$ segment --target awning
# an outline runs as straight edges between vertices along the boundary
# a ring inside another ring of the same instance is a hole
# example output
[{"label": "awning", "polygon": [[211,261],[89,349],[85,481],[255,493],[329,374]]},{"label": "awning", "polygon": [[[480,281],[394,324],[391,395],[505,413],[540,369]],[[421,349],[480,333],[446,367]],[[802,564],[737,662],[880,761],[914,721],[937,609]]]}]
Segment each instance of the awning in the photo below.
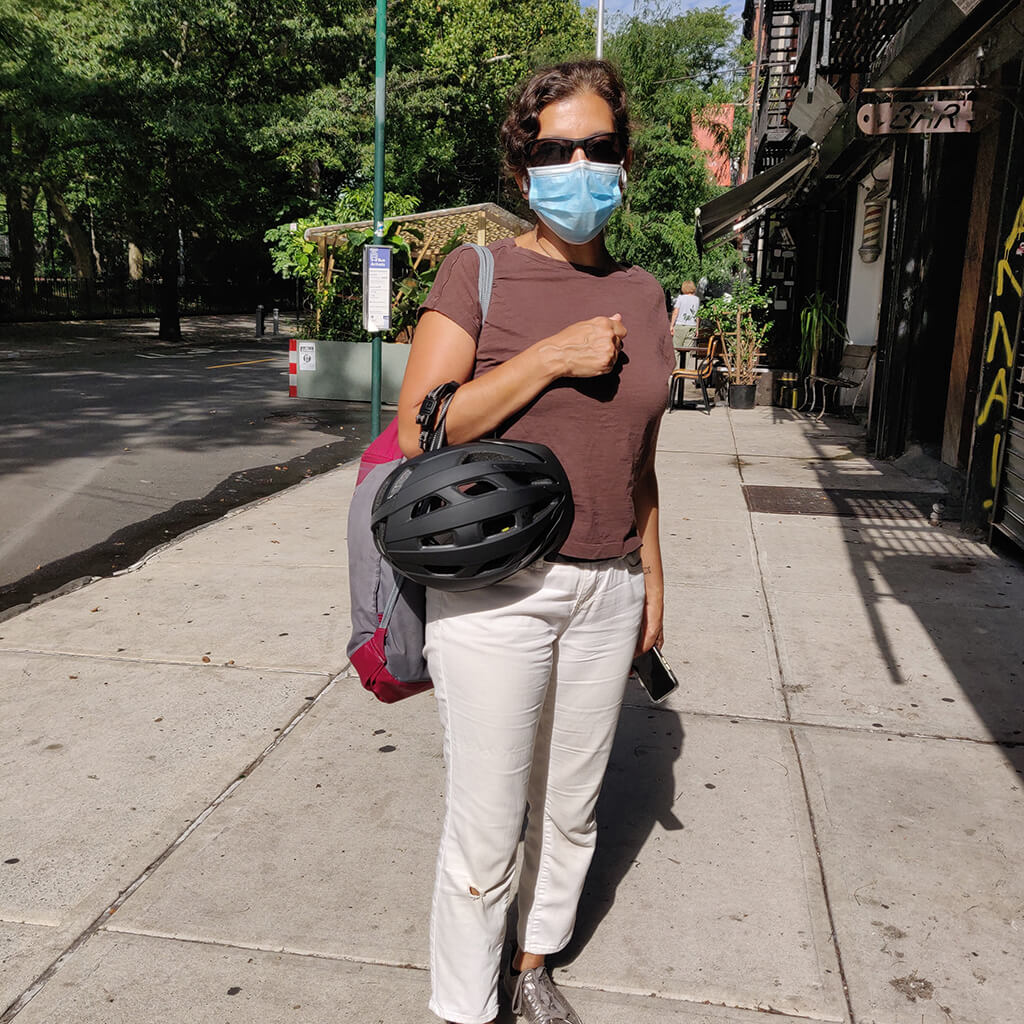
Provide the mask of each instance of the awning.
[{"label": "awning", "polygon": [[720,195],[695,210],[696,240],[699,254],[717,243],[743,230],[765,213],[789,199],[799,190],[817,161],[818,146],[812,146],[788,157],[775,166]]}]

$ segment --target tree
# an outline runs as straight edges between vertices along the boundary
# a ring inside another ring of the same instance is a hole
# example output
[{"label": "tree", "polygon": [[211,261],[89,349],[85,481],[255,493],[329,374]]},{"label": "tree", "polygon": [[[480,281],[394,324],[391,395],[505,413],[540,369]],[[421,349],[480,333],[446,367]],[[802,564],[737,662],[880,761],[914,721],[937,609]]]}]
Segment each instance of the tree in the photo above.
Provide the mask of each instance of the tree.
[{"label": "tree", "polygon": [[581,14],[577,0],[407,0],[391,6],[389,17],[388,180],[391,187],[420,196],[425,209],[500,199],[502,187],[497,137],[510,91],[538,66],[582,55],[593,45],[591,19]]},{"label": "tree", "polygon": [[693,122],[718,107],[735,103],[734,127],[722,141],[733,156],[741,152],[749,119],[744,103],[748,89],[749,45],[739,39],[738,24],[725,7],[698,8],[676,16],[665,5],[646,3],[613,29],[607,47],[610,58],[619,63],[630,94],[636,131],[633,142],[634,160],[624,207],[609,227],[609,245],[621,261],[639,263],[654,273],[666,288],[676,291],[684,279],[729,273],[740,260],[734,252],[715,253],[704,267],[697,254],[693,231],[694,209],[721,191],[709,178],[704,155],[693,140]]},{"label": "tree", "polygon": [[[271,226],[326,214],[373,181],[374,5],[370,0],[104,0],[0,0],[0,183],[7,202],[17,274],[30,292],[35,251],[32,215],[42,194],[67,243],[67,260],[87,282],[101,262],[114,272],[126,271],[128,250],[135,275],[142,257],[159,267],[162,281],[161,337],[178,337],[179,279],[228,274],[215,261],[230,245],[259,255],[271,274],[262,238]],[[390,3],[386,186],[391,193],[416,196],[423,210],[503,197],[497,130],[511,89],[537,66],[593,52],[593,16],[572,0],[404,0]],[[675,15],[647,5],[611,33],[607,52],[623,66],[639,127],[627,204],[610,232],[618,256],[648,265],[669,285],[694,272],[692,207],[714,193],[692,138],[692,118],[711,105],[742,100],[744,53],[725,7]],[[742,116],[732,136],[743,135]]]}]

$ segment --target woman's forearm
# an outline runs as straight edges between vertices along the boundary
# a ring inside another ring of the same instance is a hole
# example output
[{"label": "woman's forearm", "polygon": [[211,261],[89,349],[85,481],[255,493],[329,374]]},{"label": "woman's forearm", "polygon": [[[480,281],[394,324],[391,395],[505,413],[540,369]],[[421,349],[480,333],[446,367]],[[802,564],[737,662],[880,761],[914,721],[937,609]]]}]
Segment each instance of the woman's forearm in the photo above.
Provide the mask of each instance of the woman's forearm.
[{"label": "woman's forearm", "polygon": [[449,443],[460,443],[486,436],[539,395],[549,385],[561,377],[594,377],[610,372],[618,360],[626,328],[617,314],[611,317],[597,317],[571,324],[555,335],[540,340],[480,377],[472,379],[476,342],[466,331],[439,313],[428,311],[420,320],[399,398],[399,445],[408,458],[419,453],[419,430],[415,417],[424,396],[437,385],[454,379],[460,386],[447,409],[446,432]]},{"label": "woman's forearm", "polygon": [[647,587],[653,586],[656,592],[663,593],[664,583],[659,527],[659,498],[657,478],[652,465],[650,470],[644,473],[638,481],[634,496],[634,506],[637,522],[637,528],[642,544],[641,553]]},{"label": "woman's forearm", "polygon": [[558,359],[539,342],[483,375],[462,385],[452,400],[446,420],[448,442],[453,444],[473,440],[489,434],[538,396],[548,385],[563,375]]},{"label": "woman's forearm", "polygon": [[641,556],[645,585],[645,604],[640,636],[638,640],[637,652],[641,653],[663,642],[664,580],[659,528],[659,498],[658,483],[654,466],[654,441],[652,440],[648,459],[634,489],[634,508],[638,532],[642,542]]}]

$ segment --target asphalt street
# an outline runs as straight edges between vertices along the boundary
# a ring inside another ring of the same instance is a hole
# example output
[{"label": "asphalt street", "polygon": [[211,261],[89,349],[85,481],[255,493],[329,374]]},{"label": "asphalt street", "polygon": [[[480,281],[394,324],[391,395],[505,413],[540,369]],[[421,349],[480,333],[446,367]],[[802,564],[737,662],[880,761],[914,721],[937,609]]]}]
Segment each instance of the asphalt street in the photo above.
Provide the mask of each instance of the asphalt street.
[{"label": "asphalt street", "polygon": [[132,563],[150,548],[238,506],[358,456],[369,440],[369,410],[360,404],[288,398],[287,336],[248,339],[230,336],[172,346],[145,343],[96,354],[81,351],[41,358],[30,352],[0,363],[0,430],[5,441],[0,452],[0,613],[85,577],[109,574]]}]

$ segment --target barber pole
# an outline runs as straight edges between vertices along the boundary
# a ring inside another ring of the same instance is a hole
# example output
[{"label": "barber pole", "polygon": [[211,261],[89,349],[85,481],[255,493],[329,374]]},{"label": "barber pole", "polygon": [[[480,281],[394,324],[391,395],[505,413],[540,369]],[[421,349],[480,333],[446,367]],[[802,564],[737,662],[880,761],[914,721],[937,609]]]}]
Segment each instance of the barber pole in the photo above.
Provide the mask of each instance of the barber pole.
[{"label": "barber pole", "polygon": [[297,397],[297,339],[289,339],[289,397]]},{"label": "barber pole", "polygon": [[887,205],[888,193],[888,181],[880,181],[874,186],[865,198],[865,210],[862,239],[858,252],[863,262],[870,263],[877,261],[881,251],[881,235],[884,213]]}]

